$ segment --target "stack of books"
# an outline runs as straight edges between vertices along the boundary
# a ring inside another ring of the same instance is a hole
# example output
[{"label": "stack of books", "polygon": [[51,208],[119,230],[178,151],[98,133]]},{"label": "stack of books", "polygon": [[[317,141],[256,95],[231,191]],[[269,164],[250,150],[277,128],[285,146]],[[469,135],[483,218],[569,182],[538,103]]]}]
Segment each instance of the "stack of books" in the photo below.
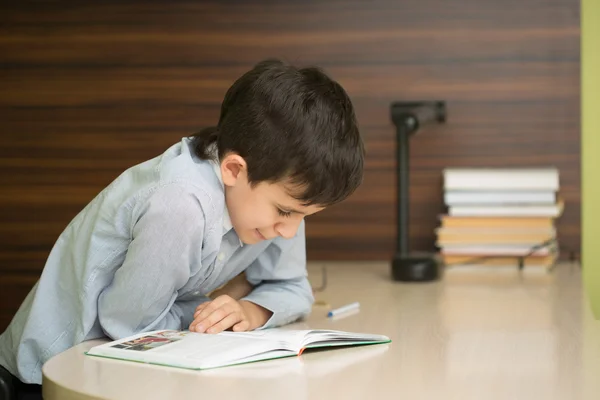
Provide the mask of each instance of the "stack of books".
[{"label": "stack of books", "polygon": [[556,261],[558,250],[555,221],[563,212],[563,204],[558,197],[559,189],[559,174],[556,168],[532,169],[487,169],[444,169],[444,201],[448,210],[447,215],[442,215],[440,227],[436,230],[437,238],[436,244],[446,265],[468,264],[517,265],[521,256],[525,266],[533,265],[550,266]]}]

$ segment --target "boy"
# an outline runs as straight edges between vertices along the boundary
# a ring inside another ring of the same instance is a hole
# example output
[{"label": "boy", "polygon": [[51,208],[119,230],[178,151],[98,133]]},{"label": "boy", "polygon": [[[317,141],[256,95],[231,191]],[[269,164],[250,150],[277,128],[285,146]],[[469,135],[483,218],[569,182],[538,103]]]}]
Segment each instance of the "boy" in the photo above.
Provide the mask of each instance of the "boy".
[{"label": "boy", "polygon": [[[41,366],[50,358],[83,341],[106,336],[116,339],[140,332],[161,329],[188,329],[199,332],[216,333],[225,330],[241,331],[273,327],[291,322],[310,313],[313,298],[306,272],[304,218],[346,198],[358,187],[362,179],[364,151],[351,102],[342,87],[315,68],[299,69],[276,60],[267,60],[258,64],[235,82],[225,95],[218,124],[174,145],[161,155],[125,171],[82,210],[65,229],[52,249],[40,279],[26,298],[8,328],[0,337],[0,365],[21,382],[41,384]],[[224,294],[211,299],[206,296],[243,272],[251,286],[251,292],[232,287],[232,295]]]}]

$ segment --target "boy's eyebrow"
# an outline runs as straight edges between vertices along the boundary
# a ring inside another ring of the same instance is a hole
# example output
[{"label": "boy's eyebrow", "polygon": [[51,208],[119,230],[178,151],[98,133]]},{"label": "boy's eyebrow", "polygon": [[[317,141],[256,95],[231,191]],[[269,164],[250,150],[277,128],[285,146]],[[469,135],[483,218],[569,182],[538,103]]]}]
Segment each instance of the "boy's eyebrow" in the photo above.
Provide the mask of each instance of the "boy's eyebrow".
[{"label": "boy's eyebrow", "polygon": [[278,203],[276,203],[277,207],[287,212],[297,213],[298,214],[305,215],[305,213],[301,211],[297,210],[293,208],[284,206]]}]

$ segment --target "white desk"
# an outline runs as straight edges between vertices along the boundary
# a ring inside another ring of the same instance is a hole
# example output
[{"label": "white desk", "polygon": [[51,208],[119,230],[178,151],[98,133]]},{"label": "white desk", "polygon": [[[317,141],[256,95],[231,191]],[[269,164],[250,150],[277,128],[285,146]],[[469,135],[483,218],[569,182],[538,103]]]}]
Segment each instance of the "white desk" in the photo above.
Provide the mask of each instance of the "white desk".
[{"label": "white desk", "polygon": [[[600,322],[593,320],[587,304],[583,302],[579,268],[563,265],[550,275],[540,272],[526,272],[520,277],[516,271],[488,269],[483,272],[450,271],[441,282],[430,284],[398,284],[389,279],[388,265],[384,263],[356,264],[337,264],[329,263],[329,287],[316,297],[337,306],[356,301],[361,301],[361,312],[333,322],[325,317],[327,308],[316,306],[309,321],[294,326],[380,333],[391,336],[393,344],[307,353],[299,357],[198,372],[84,356],[83,352],[102,341],[87,342],[56,356],[43,366],[45,400],[85,398],[134,399],[296,399],[329,398],[354,399],[396,398],[411,399],[552,399],[600,399]],[[311,267],[311,277],[318,281],[318,269]]]}]

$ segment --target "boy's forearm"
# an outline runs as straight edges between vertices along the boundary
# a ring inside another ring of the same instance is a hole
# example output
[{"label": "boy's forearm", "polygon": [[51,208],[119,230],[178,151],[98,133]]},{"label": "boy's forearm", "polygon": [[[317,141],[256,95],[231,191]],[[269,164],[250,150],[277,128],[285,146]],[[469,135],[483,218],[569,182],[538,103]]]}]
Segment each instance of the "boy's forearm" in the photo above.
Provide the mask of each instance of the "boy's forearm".
[{"label": "boy's forearm", "polygon": [[252,291],[253,287],[247,280],[245,276],[245,273],[241,273],[226,284],[220,288],[210,293],[209,296],[212,300],[222,295],[228,295],[234,299],[238,300],[248,295]]}]

